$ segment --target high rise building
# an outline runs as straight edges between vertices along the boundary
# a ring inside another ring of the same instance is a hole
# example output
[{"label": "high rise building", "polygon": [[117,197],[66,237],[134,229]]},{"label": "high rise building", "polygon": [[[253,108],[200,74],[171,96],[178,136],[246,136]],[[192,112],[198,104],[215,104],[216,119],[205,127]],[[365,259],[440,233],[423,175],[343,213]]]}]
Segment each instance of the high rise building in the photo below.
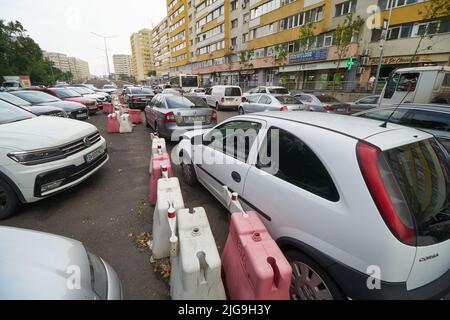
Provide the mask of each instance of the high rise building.
[{"label": "high rise building", "polygon": [[157,26],[153,28],[152,34],[153,40],[153,49],[155,60],[155,67],[157,76],[162,78],[167,79],[169,75],[170,63],[170,58],[171,58],[169,42],[168,43],[169,29],[168,18],[164,18]]},{"label": "high rise building", "polygon": [[138,82],[142,82],[147,80],[149,72],[155,71],[155,63],[153,51],[152,29],[143,29],[136,33],[133,33],[130,38],[132,54],[132,61],[133,71],[135,78]]},{"label": "high rise building", "polygon": [[122,76],[127,77],[129,78],[133,76],[132,59],[131,55],[121,54],[115,54],[117,55],[113,55],[113,62],[116,76]]},{"label": "high rise building", "polygon": [[62,71],[63,72],[69,72],[70,70],[68,56],[65,54],[60,53],[43,51],[43,55],[52,62],[54,67]]},{"label": "high rise building", "polygon": [[170,71],[171,75],[174,75],[182,73],[190,73],[191,68],[190,64],[190,57],[189,26],[189,22],[194,18],[189,15],[191,11],[193,0],[167,0],[168,20],[169,36],[169,46],[171,58],[170,63]]},{"label": "high rise building", "polygon": [[53,63],[54,67],[66,73],[70,72],[72,75],[72,80],[75,82],[81,82],[90,79],[91,76],[88,62],[74,57],[69,57],[65,54],[53,52],[44,52],[43,53],[45,57],[49,59]]}]

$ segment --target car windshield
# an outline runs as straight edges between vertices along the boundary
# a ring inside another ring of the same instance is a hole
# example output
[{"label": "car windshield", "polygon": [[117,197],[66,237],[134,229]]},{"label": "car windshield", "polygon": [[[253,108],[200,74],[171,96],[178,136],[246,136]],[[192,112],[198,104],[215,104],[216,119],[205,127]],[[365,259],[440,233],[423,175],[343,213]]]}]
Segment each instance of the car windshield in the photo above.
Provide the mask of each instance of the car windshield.
[{"label": "car windshield", "polygon": [[73,88],[69,88],[69,89],[78,93],[82,95],[92,94],[94,93],[93,91],[86,88],[76,87],[71,87]]},{"label": "car windshield", "polygon": [[303,104],[297,98],[287,95],[285,96],[276,96],[276,98],[280,103],[288,105],[301,104]]},{"label": "car windshield", "polygon": [[397,185],[400,189],[403,197],[398,198],[399,203],[404,202],[414,218],[417,236],[418,246],[431,245],[446,241],[450,238],[450,201],[449,156],[438,143],[433,139],[428,140],[392,149],[384,152],[385,158],[391,169]]},{"label": "car windshield", "polygon": [[198,87],[198,77],[196,76],[183,76],[182,78],[181,76],[182,87],[188,87],[186,88],[193,87]]},{"label": "car windshield", "polygon": [[49,94],[43,92],[33,91],[20,91],[18,92],[13,92],[12,94],[31,103],[32,104],[36,104],[49,103],[62,101],[60,99]]},{"label": "car windshield", "polygon": [[208,106],[204,100],[199,97],[195,96],[185,96],[185,98],[192,102],[195,106],[197,108],[208,108]]},{"label": "car windshield", "polygon": [[111,85],[106,85],[102,88],[107,89],[115,89],[115,87]]},{"label": "car windshield", "polygon": [[77,92],[77,91],[70,89],[55,89],[55,91],[58,97],[61,98],[76,98],[81,97],[80,93]]},{"label": "car windshield", "polygon": [[241,89],[237,87],[230,87],[225,89],[225,96],[230,97],[237,97],[241,96]]},{"label": "car windshield", "polygon": [[190,98],[195,98],[193,97],[189,97],[189,98],[181,96],[171,96],[166,98],[167,104],[169,109],[182,109],[199,108],[197,107],[203,108],[207,108],[206,104],[205,104],[201,98],[196,97],[194,97],[202,101],[191,100]]},{"label": "car windshield", "polygon": [[5,101],[11,104],[15,104],[14,105],[26,107],[26,106],[30,106],[32,105],[28,102],[18,97],[6,92],[0,92],[0,99]]},{"label": "car windshield", "polygon": [[142,95],[152,95],[153,93],[153,91],[149,89],[145,88],[132,88],[134,89],[130,89],[131,93],[131,94]]},{"label": "car windshield", "polygon": [[340,101],[335,98],[331,96],[325,95],[320,95],[316,97],[318,98],[320,102],[325,103],[341,103]]},{"label": "car windshield", "polygon": [[204,93],[207,91],[204,89],[195,89],[194,92],[197,93]]},{"label": "car windshield", "polygon": [[0,100],[0,125],[15,122],[33,118],[34,116],[33,114],[18,107],[8,103],[2,100]]},{"label": "car windshield", "polygon": [[289,91],[285,88],[269,88],[269,92],[272,94],[284,94],[288,95],[289,93]]}]

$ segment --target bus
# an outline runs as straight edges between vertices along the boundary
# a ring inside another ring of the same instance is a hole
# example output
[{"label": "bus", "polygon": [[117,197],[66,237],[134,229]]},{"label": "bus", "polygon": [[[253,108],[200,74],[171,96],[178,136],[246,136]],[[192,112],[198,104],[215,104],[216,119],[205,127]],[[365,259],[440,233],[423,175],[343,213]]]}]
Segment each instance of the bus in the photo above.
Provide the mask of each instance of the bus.
[{"label": "bus", "polygon": [[196,75],[189,75],[183,74],[175,77],[170,78],[169,82],[172,87],[181,89],[185,92],[187,92],[194,88],[198,88],[199,86],[199,77]]}]

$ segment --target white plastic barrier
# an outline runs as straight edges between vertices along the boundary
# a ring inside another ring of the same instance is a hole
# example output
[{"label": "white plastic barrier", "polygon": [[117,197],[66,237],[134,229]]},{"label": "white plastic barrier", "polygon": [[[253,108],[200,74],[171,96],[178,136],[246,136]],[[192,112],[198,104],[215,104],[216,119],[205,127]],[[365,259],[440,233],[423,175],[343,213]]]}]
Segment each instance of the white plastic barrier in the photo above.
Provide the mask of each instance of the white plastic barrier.
[{"label": "white plastic barrier", "polygon": [[170,282],[171,290],[171,296],[173,300],[225,300],[226,296],[221,276],[221,261],[205,210],[201,208],[185,209],[177,211],[178,247],[175,242],[175,238],[171,243],[173,248],[179,250],[178,254],[171,256],[171,263],[172,269]]},{"label": "white plastic barrier", "polygon": [[131,122],[130,117],[128,114],[122,114],[119,119],[120,127],[120,133],[132,133],[133,131],[133,126]]},{"label": "white plastic barrier", "polygon": [[153,254],[153,258],[157,260],[159,259],[168,258],[170,255],[170,244],[171,232],[167,214],[169,210],[177,210],[185,207],[178,178],[164,178],[158,180],[157,192],[158,198],[153,217],[153,240],[151,243],[151,247]]},{"label": "white plastic barrier", "polygon": [[152,173],[152,160],[154,155],[167,153],[167,151],[166,142],[164,138],[160,138],[156,135],[152,133],[151,136],[152,144],[152,148],[150,161],[149,172],[150,176]]}]

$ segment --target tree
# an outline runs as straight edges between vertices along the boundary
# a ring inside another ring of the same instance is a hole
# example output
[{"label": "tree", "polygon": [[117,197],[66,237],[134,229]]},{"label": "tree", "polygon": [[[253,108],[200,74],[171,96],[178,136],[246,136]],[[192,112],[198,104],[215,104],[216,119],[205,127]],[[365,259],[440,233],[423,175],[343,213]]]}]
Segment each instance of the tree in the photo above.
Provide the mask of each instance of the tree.
[{"label": "tree", "polygon": [[[425,6],[425,11],[419,10],[418,13],[422,17],[421,21],[432,21],[444,17],[448,22],[450,11],[450,2],[447,0],[430,0]],[[421,30],[419,28],[419,37],[417,46],[409,64],[411,66],[414,61],[415,57],[423,50],[431,50],[433,45],[433,44],[427,46],[426,48],[422,49],[422,44],[425,39],[432,39],[439,30],[443,23],[433,24],[425,24],[425,29]]]},{"label": "tree", "polygon": [[299,41],[298,39],[300,53],[301,52],[306,52],[309,48],[314,38],[315,34],[315,27],[312,22],[310,22],[303,25],[299,28]]},{"label": "tree", "polygon": [[240,70],[249,70],[253,69],[254,66],[252,62],[254,55],[254,50],[252,49],[250,50],[241,51],[239,55],[239,60]]},{"label": "tree", "polygon": [[151,77],[155,77],[157,74],[155,70],[150,70],[147,74],[147,76]]},{"label": "tree", "polygon": [[[334,33],[334,42],[336,47],[336,51],[338,60],[336,70],[337,71],[339,70],[341,61],[343,58],[347,57],[350,46],[353,41],[355,36],[357,37],[357,41],[359,41],[359,33],[361,28],[365,22],[360,16],[356,16],[352,13],[346,15],[345,19],[340,23],[338,25]],[[335,80],[333,77],[333,90],[335,85]]]}]

